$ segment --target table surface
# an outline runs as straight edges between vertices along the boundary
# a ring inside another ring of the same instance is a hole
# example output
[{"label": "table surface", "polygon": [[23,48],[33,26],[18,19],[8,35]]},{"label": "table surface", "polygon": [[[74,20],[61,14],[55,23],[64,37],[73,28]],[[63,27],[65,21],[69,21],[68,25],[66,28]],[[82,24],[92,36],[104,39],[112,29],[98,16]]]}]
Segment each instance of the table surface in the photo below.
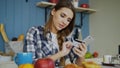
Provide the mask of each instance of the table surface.
[{"label": "table surface", "polygon": [[[0,68],[18,68],[18,66],[13,62],[15,61],[10,61],[12,62],[8,62],[0,63]],[[120,68],[120,65],[115,67],[116,66],[108,66],[102,65],[101,64],[102,68]],[[63,68],[64,67],[60,67],[58,68]],[[59,67],[55,67],[57,68]]]},{"label": "table surface", "polygon": [[120,68],[120,66],[102,66],[102,68]]}]

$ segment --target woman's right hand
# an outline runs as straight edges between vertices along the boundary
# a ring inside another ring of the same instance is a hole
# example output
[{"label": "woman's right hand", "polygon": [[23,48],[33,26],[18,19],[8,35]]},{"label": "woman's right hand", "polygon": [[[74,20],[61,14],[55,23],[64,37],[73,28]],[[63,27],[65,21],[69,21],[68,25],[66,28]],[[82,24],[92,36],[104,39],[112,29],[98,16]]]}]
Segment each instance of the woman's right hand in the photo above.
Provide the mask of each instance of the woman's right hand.
[{"label": "woman's right hand", "polygon": [[62,47],[62,51],[61,51],[63,55],[63,56],[67,55],[70,51],[72,47],[72,43],[69,41],[65,42],[64,42]]},{"label": "woman's right hand", "polygon": [[70,51],[72,47],[72,43],[69,41],[65,42],[64,41],[62,48],[62,50],[55,54],[47,57],[48,58],[50,58],[55,61],[60,58],[68,54]]}]

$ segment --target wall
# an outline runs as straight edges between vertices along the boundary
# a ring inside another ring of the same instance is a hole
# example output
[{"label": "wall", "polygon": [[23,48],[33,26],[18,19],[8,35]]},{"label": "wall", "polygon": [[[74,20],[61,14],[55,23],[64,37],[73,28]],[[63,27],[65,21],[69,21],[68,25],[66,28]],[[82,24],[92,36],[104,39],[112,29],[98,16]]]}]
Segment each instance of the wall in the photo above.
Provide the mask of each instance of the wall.
[{"label": "wall", "polygon": [[93,44],[91,46],[91,52],[96,51],[98,51],[100,55],[101,58],[104,54],[109,54],[114,55],[118,54],[118,46],[120,43],[120,30],[119,32],[120,26],[120,8],[118,7],[120,2],[120,0],[89,0],[90,4],[90,7],[95,9],[98,11],[95,13],[90,15],[90,33],[94,38],[95,39]]},{"label": "wall", "polygon": [[[0,23],[3,23],[5,28],[6,33],[10,41],[13,37],[17,37],[21,34],[26,34],[27,29],[32,26],[40,25],[44,24],[44,16],[43,13],[44,15],[44,10],[43,10],[44,8],[40,8],[36,7],[36,2],[41,1],[39,0],[28,0],[28,2],[25,1],[27,0],[0,0]],[[0,46],[0,50],[4,51],[4,39],[3,41],[2,36],[0,36],[0,44],[1,42]],[[42,15],[43,17],[41,17]]]},{"label": "wall", "polygon": [[[49,1],[47,0],[28,0],[28,2],[25,1],[27,0],[0,0],[0,23],[3,23],[5,28],[6,33],[10,41],[13,37],[17,37],[21,34],[25,34],[25,36],[28,29],[29,28],[32,26],[44,25],[45,21],[45,8],[37,7],[36,4],[37,2],[42,1]],[[84,23],[82,28],[82,32],[83,38],[87,36],[88,34],[89,36],[89,15],[85,15],[84,20],[83,18],[83,23]],[[4,41],[1,35],[0,36],[0,51],[4,51]],[[76,24],[82,23],[80,21],[80,13],[75,14],[77,15],[76,18]],[[88,3],[88,0],[80,0],[80,3],[78,4],[84,3]]]}]

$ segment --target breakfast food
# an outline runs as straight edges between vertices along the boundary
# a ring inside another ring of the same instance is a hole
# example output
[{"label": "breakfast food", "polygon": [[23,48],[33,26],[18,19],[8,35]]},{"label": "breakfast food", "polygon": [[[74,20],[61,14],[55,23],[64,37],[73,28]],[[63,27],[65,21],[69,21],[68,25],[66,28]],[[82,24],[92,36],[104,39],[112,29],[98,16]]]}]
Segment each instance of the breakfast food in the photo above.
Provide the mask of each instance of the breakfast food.
[{"label": "breakfast food", "polygon": [[94,62],[90,61],[88,62],[84,62],[82,63],[85,68],[100,68],[102,67],[98,64]]},{"label": "breakfast food", "polygon": [[24,39],[24,34],[20,34],[17,40],[19,41],[23,41]]},{"label": "breakfast food", "polygon": [[49,58],[41,58],[43,59],[39,59],[35,62],[34,67],[35,68],[55,68],[55,65],[53,60]]},{"label": "breakfast food", "polygon": [[4,28],[4,24],[0,24],[0,31],[2,35],[4,41],[7,43],[9,40],[6,33]]},{"label": "breakfast food", "polygon": [[83,66],[79,66],[76,64],[67,64],[67,66],[66,64],[64,68],[85,68]]},{"label": "breakfast food", "polygon": [[93,51],[93,57],[96,58],[100,55],[99,54],[96,50],[94,53]]},{"label": "breakfast food", "polygon": [[34,65],[32,64],[26,63],[28,64],[22,64],[17,67],[19,68],[34,68]]},{"label": "breakfast food", "polygon": [[94,62],[90,61],[85,61],[87,62],[83,62],[81,66],[79,66],[76,64],[69,64],[65,65],[65,67],[63,68],[100,68],[102,67],[98,64]]}]

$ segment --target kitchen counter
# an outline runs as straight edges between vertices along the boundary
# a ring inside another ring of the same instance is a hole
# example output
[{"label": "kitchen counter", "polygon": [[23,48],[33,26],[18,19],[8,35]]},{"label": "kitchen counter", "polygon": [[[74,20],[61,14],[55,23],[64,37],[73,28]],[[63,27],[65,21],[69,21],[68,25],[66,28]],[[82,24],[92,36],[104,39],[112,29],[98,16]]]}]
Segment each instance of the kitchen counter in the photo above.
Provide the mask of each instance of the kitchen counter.
[{"label": "kitchen counter", "polygon": [[120,68],[120,65],[112,66],[102,65],[103,59],[104,58],[93,58],[89,59],[86,59],[86,61],[92,61],[96,63],[101,65],[102,67],[103,68]]},{"label": "kitchen counter", "polygon": [[120,68],[120,66],[102,66],[102,68]]},{"label": "kitchen counter", "polygon": [[[4,62],[0,63],[0,68],[18,68],[18,66],[13,62],[15,61],[12,61],[8,62]],[[103,66],[102,64],[102,68],[120,68],[120,66],[112,67],[114,66]]]},{"label": "kitchen counter", "polygon": [[11,61],[9,62],[0,62],[0,68],[18,68],[18,66],[13,62],[15,61]]}]

